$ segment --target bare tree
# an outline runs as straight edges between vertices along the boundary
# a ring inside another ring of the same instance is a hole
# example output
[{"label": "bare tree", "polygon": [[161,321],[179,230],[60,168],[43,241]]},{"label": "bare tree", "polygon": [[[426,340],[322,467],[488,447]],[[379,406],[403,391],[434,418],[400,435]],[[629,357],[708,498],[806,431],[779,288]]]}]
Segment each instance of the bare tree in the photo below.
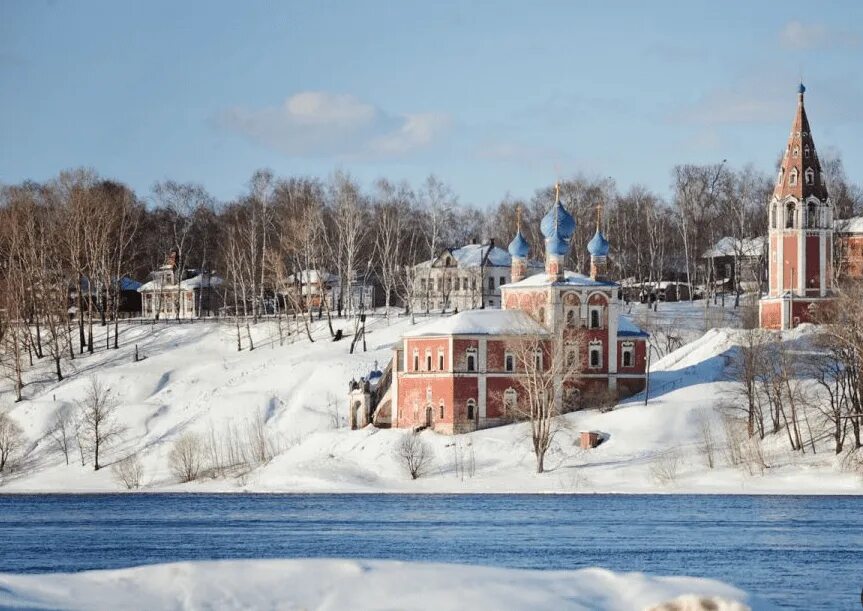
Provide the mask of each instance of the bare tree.
[{"label": "bare tree", "polygon": [[426,441],[421,438],[419,433],[412,432],[402,436],[394,449],[394,456],[403,466],[414,480],[418,479],[427,473],[433,462],[434,458],[433,451]]},{"label": "bare tree", "polygon": [[12,459],[15,454],[22,446],[24,442],[24,438],[23,431],[8,413],[0,412],[0,473],[2,473],[6,467],[10,465]]},{"label": "bare tree", "polygon": [[132,454],[115,463],[111,468],[112,475],[115,480],[129,490],[138,489],[141,485],[143,479],[144,471],[143,466],[137,454]]},{"label": "bare tree", "polygon": [[94,470],[100,470],[100,454],[108,446],[121,434],[123,429],[116,421],[116,411],[118,404],[110,389],[94,376],[89,379],[85,392],[84,398],[78,402],[80,414],[80,420],[83,437],[93,454]]},{"label": "bare tree", "polygon": [[184,483],[196,480],[202,467],[204,448],[199,437],[195,434],[187,432],[180,437],[173,445],[168,457],[170,469],[180,482]]},{"label": "bare tree", "polygon": [[54,441],[59,451],[63,454],[66,464],[69,465],[70,453],[72,446],[72,442],[75,437],[75,420],[71,411],[65,408],[60,408],[55,413],[49,429],[49,434]]}]

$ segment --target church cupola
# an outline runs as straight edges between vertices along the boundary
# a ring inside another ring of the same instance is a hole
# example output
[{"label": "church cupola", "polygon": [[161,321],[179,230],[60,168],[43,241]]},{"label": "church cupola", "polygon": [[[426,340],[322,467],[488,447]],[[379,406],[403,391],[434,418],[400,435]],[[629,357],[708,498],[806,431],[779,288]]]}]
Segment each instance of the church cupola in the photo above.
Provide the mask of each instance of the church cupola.
[{"label": "church cupola", "polygon": [[564,262],[570,248],[570,241],[576,229],[575,219],[566,211],[560,200],[560,187],[558,182],[556,186],[555,203],[541,221],[540,229],[546,239],[545,266],[547,276],[550,281],[561,281],[564,277]]},{"label": "church cupola", "polygon": [[515,236],[508,247],[508,251],[511,256],[511,282],[517,282],[525,278],[527,270],[527,259],[529,255],[529,245],[521,231],[521,208],[519,204],[517,208],[517,231]]},{"label": "church cupola", "polygon": [[607,277],[607,258],[610,247],[609,243],[601,231],[601,206],[597,206],[596,230],[594,235],[587,245],[587,249],[591,259],[590,275],[593,280],[605,280]]}]

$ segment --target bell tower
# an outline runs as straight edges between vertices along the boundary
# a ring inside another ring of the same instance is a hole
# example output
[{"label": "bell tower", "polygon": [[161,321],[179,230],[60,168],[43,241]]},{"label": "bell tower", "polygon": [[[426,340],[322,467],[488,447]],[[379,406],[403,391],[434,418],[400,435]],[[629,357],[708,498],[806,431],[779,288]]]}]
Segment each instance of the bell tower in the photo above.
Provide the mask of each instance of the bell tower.
[{"label": "bell tower", "polygon": [[769,206],[768,265],[769,292],[759,303],[760,327],[775,329],[790,329],[801,323],[817,320],[819,308],[823,309],[833,298],[832,274],[833,206],[829,199],[804,104],[805,87],[801,82],[798,92],[798,104]]}]

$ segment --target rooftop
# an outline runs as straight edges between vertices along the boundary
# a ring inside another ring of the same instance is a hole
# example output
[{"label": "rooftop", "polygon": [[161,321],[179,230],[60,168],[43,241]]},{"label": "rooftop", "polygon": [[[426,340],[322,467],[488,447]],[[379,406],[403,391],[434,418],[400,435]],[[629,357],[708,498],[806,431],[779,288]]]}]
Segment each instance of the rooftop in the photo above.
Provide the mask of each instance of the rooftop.
[{"label": "rooftop", "polygon": [[545,272],[532,275],[518,282],[502,285],[506,288],[522,288],[555,285],[562,286],[566,285],[592,287],[617,287],[617,283],[610,281],[596,280],[584,275],[570,271],[565,271],[563,281],[550,281]]},{"label": "rooftop", "polygon": [[404,334],[404,337],[427,337],[451,335],[536,335],[548,333],[547,329],[537,322],[526,313],[520,310],[507,310],[487,309],[485,310],[469,310],[444,318],[436,319]]}]

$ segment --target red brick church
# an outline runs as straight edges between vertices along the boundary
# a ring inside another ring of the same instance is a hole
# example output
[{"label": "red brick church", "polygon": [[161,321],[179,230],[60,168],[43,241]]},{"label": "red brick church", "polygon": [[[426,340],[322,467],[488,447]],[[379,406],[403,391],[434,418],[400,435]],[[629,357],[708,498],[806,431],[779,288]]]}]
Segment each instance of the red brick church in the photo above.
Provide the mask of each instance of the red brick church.
[{"label": "red brick church", "polygon": [[810,322],[817,318],[819,311],[829,307],[835,296],[833,284],[834,214],[833,205],[829,198],[804,104],[805,88],[801,82],[798,94],[798,104],[769,208],[769,290],[767,296],[761,299],[759,309],[761,328],[786,329],[795,327],[802,322]]},{"label": "red brick church", "polygon": [[[405,334],[395,351],[392,366],[381,376],[389,387],[373,413],[365,412],[362,387],[352,391],[351,426],[362,426],[371,421],[378,425],[405,428],[428,427],[447,434],[460,433],[506,423],[516,417],[529,362],[513,348],[526,339],[534,343],[536,369],[552,371],[555,381],[554,399],[560,412],[591,405],[592,394],[620,398],[644,389],[647,334],[620,314],[619,285],[607,277],[608,244],[597,219],[597,230],[587,246],[591,259],[590,276],[563,270],[576,224],[558,198],[540,224],[545,240],[545,272],[526,276],[530,248],[519,228],[508,249],[512,257],[511,282],[501,287],[502,308],[466,311],[425,325]],[[552,344],[564,349],[552,351]]]}]

